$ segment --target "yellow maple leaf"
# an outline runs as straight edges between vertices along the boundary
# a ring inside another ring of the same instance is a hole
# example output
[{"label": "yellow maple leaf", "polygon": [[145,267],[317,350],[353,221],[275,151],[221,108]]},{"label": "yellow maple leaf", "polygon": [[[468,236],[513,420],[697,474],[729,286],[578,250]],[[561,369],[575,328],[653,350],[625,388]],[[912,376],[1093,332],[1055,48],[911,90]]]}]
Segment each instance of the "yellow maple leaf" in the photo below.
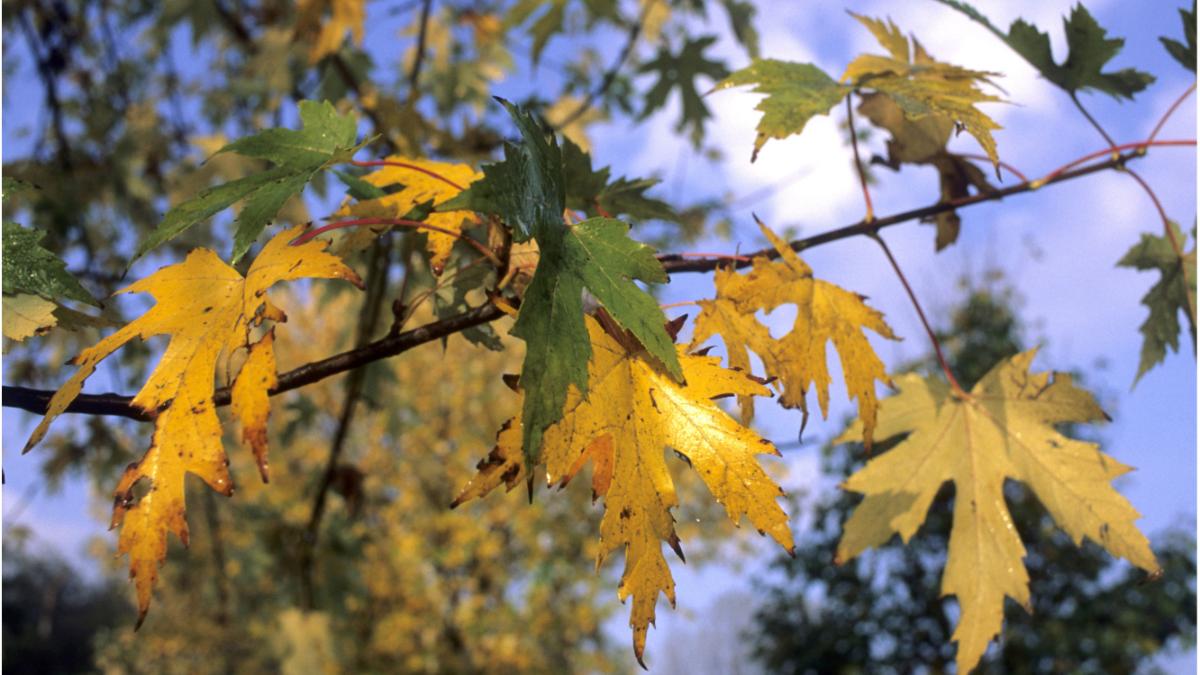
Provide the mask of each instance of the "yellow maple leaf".
[{"label": "yellow maple leaf", "polygon": [[2,330],[4,337],[17,341],[22,341],[34,335],[44,333],[59,323],[54,315],[57,305],[36,295],[22,293],[3,296],[3,311]]},{"label": "yellow maple leaf", "polygon": [[[1025,550],[1005,504],[1003,489],[1007,478],[1024,482],[1077,545],[1086,537],[1143,569],[1156,574],[1159,568],[1146,538],[1133,523],[1141,516],[1111,485],[1111,481],[1132,469],[1100,452],[1097,445],[1063,436],[1054,425],[1108,419],[1089,393],[1074,386],[1070,375],[1029,372],[1035,349],[997,364],[967,395],[953,393],[943,380],[908,374],[896,378],[901,393],[882,402],[876,435],[880,440],[907,433],[907,438],[893,449],[873,459],[841,486],[866,496],[846,523],[836,558],[842,564],[870,547],[882,545],[896,532],[907,543],[923,522],[934,497],[947,480],[955,484],[955,506],[941,593],[958,597],[961,615],[952,639],[958,643],[957,664],[961,674],[973,668],[1001,628],[1005,595],[1029,607],[1029,579],[1022,561]],[[862,422],[858,422],[835,442],[850,442],[862,439]]]},{"label": "yellow maple leaf", "polygon": [[[399,156],[390,156],[385,161],[396,164],[385,166],[363,177],[365,181],[381,188],[399,184],[404,188],[386,196],[349,205],[345,210],[349,214],[360,217],[401,218],[413,208],[430,200],[437,206],[455,197],[473,182],[482,178],[482,174],[465,164],[452,164]],[[432,268],[440,274],[448,259],[456,239],[455,235],[461,232],[464,222],[475,217],[470,211],[431,212],[423,221],[445,232],[426,231]]]},{"label": "yellow maple leaf", "polygon": [[974,106],[979,103],[1001,101],[998,97],[983,92],[976,84],[989,82],[997,73],[972,70],[937,61],[930,56],[914,37],[910,54],[909,41],[893,22],[886,23],[850,12],[854,17],[870,30],[882,46],[889,52],[888,56],[866,54],[858,56],[848,66],[841,79],[855,86],[875,90],[888,96],[902,109],[908,118],[915,121],[930,115],[958,124],[976,139],[994,164],[999,166],[996,145],[991,132],[1002,127]]},{"label": "yellow maple leaf", "polygon": [[[593,463],[593,494],[605,499],[605,513],[601,523],[599,566],[614,550],[624,550],[625,568],[617,594],[622,602],[633,597],[630,620],[635,653],[641,663],[648,627],[654,620],[659,593],[675,604],[674,584],[661,544],[666,541],[682,559],[683,555],[670,510],[678,503],[664,452],[670,447],[688,461],[735,524],[746,515],[754,526],[790,552],[794,545],[785,513],[775,500],[783,493],[756,460],[756,454],[778,454],[774,446],[727,415],[711,399],[726,395],[768,395],[767,389],[743,373],[723,368],[716,357],[693,355],[680,346],[679,355],[687,386],[681,386],[654,365],[632,339],[616,340],[589,316],[587,325],[594,353],[589,363],[589,390],[586,399],[573,386],[569,392],[562,420],[545,431],[542,449],[548,483],[566,484],[588,461]],[[500,433],[497,445],[455,503],[483,495],[503,483],[511,489],[523,478],[520,419],[511,421]]]},{"label": "yellow maple leaf", "polygon": [[232,494],[232,485],[221,440],[221,427],[213,402],[215,376],[222,355],[247,346],[251,353],[234,382],[235,405],[265,476],[266,466],[265,427],[269,405],[265,390],[275,379],[273,332],[269,332],[259,341],[251,341],[253,329],[265,320],[282,321],[287,317],[267,299],[266,290],[277,282],[305,278],[341,278],[361,286],[358,276],[338,258],[323,251],[324,243],[312,242],[293,247],[288,243],[302,232],[302,226],[279,233],[265,246],[244,277],[208,249],[194,249],[183,263],[168,266],[118,292],[147,292],[158,302],[143,315],[79,354],[72,362],[80,368],[51,398],[48,410],[25,446],[26,452],[44,436],[51,422],[71,404],[100,361],[134,338],[144,339],[161,334],[171,336],[162,358],[131,404],[154,416],[155,426],[151,447],[140,461],[128,466],[115,491],[112,526],[123,525],[117,548],[130,556],[131,574],[136,583],[140,625],[149,607],[153,585],[166,552],[168,532],[174,532],[186,546],[189,534],[184,515],[184,475],[194,473],[219,493]]},{"label": "yellow maple leaf", "polygon": [[[812,269],[776,234],[760,222],[760,228],[781,256],[776,262],[761,256],[755,259],[751,270],[744,275],[727,268],[715,272],[716,299],[699,301],[701,311],[696,320],[692,344],[693,348],[714,335],[720,335],[725,343],[731,367],[750,373],[750,350],[762,359],[767,375],[777,379],[782,388],[781,405],[806,411],[806,392],[814,384],[823,417],[828,413],[830,375],[826,361],[827,342],[832,342],[840,359],[849,397],[858,400],[860,415],[866,424],[866,439],[871,440],[878,401],[875,390],[875,381],[889,382],[883,363],[873,351],[863,329],[869,329],[886,338],[897,339],[881,313],[867,306],[863,297],[813,277]],[[776,341],[754,315],[761,310],[769,312],[784,304],[795,304],[798,312],[791,332]],[[753,416],[753,400],[748,396],[739,396],[744,424]]]},{"label": "yellow maple leaf", "polygon": [[[365,0],[301,0],[297,9],[296,36],[311,41],[309,53],[309,64],[315,64],[328,54],[334,54],[340,49],[347,31],[351,32],[355,43],[362,45],[366,17]],[[324,18],[328,11],[329,19]]]}]

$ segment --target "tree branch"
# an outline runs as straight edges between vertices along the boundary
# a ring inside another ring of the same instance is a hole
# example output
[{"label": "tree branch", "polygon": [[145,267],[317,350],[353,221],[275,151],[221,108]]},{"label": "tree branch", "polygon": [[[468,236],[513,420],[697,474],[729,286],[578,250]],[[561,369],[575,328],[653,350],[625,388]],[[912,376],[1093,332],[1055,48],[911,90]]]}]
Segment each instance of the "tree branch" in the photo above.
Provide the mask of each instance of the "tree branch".
[{"label": "tree branch", "polygon": [[[872,234],[883,228],[914,220],[924,219],[944,212],[991,201],[997,201],[1005,197],[1030,192],[1047,185],[1077,178],[1110,169],[1123,167],[1125,163],[1144,155],[1136,150],[1108,160],[1069,171],[1058,173],[1047,179],[1028,181],[995,191],[943,202],[867,221],[863,221],[791,242],[790,247],[797,252],[835,241],[855,236]],[[686,258],[679,254],[665,254],[658,256],[668,274],[691,272],[708,272],[731,264],[728,257],[695,260]],[[733,267],[738,268],[749,266],[755,257],[778,258],[779,254],[772,246],[761,250],[742,254],[743,259],[733,262]]]},{"label": "tree branch", "polygon": [[633,51],[644,25],[647,14],[653,3],[646,3],[645,7],[634,24],[629,27],[626,42],[616,59],[610,67],[604,74],[598,87],[590,92],[580,105],[553,127],[557,130],[566,127],[586,113],[592,106],[596,99],[604,95],[613,84],[619,72]]},{"label": "tree branch", "polygon": [[[421,345],[500,318],[505,312],[489,303],[455,316],[394,335],[390,335],[362,346],[297,368],[281,375],[277,386],[269,392],[273,396],[376,361],[394,356]],[[1101,162],[1054,174],[1049,178],[1026,182],[993,192],[978,194],[878,218],[871,222],[859,222],[791,242],[793,250],[800,251],[854,236],[873,234],[886,227],[929,217],[947,211],[999,200],[1005,197],[1034,191],[1045,185],[1068,181],[1102,171],[1122,167],[1129,161],[1145,155],[1144,146]],[[131,405],[132,397],[113,393],[79,395],[65,411],[71,413],[118,416],[141,421],[152,420],[151,415]],[[658,257],[668,274],[713,271],[719,266],[747,267],[754,257],[778,258],[778,252],[771,248],[745,254],[732,261],[729,256],[699,259],[691,259],[682,254],[664,254]],[[4,385],[2,405],[44,415],[53,391]],[[227,386],[215,391],[214,404],[219,407],[229,405],[231,392]]]}]

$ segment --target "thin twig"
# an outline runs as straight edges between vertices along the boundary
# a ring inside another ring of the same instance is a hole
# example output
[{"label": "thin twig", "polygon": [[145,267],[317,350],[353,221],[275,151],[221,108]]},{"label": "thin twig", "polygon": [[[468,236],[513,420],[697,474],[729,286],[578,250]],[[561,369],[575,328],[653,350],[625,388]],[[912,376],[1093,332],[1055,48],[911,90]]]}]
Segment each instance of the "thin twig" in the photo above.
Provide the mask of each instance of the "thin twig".
[{"label": "thin twig", "polygon": [[633,51],[644,25],[647,13],[654,3],[646,2],[640,15],[635,23],[629,27],[625,44],[610,67],[604,74],[598,87],[590,92],[580,105],[560,121],[552,126],[557,130],[560,130],[577,120],[591,108],[596,99],[604,95],[613,84],[620,70]]},{"label": "thin twig", "polygon": [[868,235],[879,244],[909,297],[933,346],[937,360],[953,391],[961,396],[965,397],[966,393],[962,388],[953,374],[943,354],[940,342],[937,338],[912,288],[894,256],[884,240],[876,232]]},{"label": "thin twig", "polygon": [[1188,88],[1169,108],[1160,119],[1149,136],[1149,140],[1153,141],[1169,119],[1179,107],[1196,89],[1196,83],[1194,80]]},{"label": "thin twig", "polygon": [[1116,142],[1090,113],[1078,98],[1076,93],[1073,90],[1069,95],[1073,103],[1095,130],[1099,132],[1115,153]]},{"label": "thin twig", "polygon": [[409,163],[393,160],[370,160],[362,161],[356,160],[349,163],[355,166],[362,167],[376,167],[385,166],[402,168],[422,173],[443,182],[460,191],[464,190],[465,187],[446,177],[432,170]]},{"label": "thin twig", "polygon": [[[949,202],[942,202],[880,218],[870,223],[862,221],[791,242],[793,250],[800,251],[850,237],[868,234],[873,231],[910,221],[923,219],[948,211],[988,202],[997,201],[1009,196],[1031,192],[1043,186],[1074,179],[1101,171],[1122,167],[1129,161],[1145,155],[1136,151],[1120,155],[1117,159],[1111,159],[1068,171],[1056,171],[1054,175],[1039,180],[1026,182],[991,192],[980,193]],[[657,257],[669,274],[689,272],[709,272],[720,266],[731,264],[723,257],[689,260],[678,254],[661,254]],[[747,253],[742,256],[751,260],[756,257],[779,258],[779,253],[772,246],[761,250]],[[741,268],[750,265],[750,260],[734,262],[734,267]],[[1157,140],[1156,144],[1167,143]]]},{"label": "thin twig", "polygon": [[[1170,220],[1152,187],[1134,171],[1130,169],[1125,169],[1126,173],[1133,177],[1143,190],[1149,196],[1156,207],[1160,216],[1164,233],[1181,267],[1186,264],[1183,242],[1178,241]],[[1118,152],[1117,147],[1112,138],[1072,92],[1071,98],[1077,108],[1091,124],[1095,130],[1103,136],[1113,148],[1114,155]],[[1196,318],[1194,308],[1194,291],[1190,285],[1185,284],[1187,296],[1189,300],[1185,308],[1185,314],[1188,319],[1193,340],[1194,352],[1196,345]],[[1174,109],[1184,98],[1180,97],[1168,110],[1162,117],[1153,132],[1148,142],[1154,142],[1153,137],[1159,130]]]},{"label": "thin twig", "polygon": [[866,175],[859,152],[853,112],[853,96],[846,96],[847,119],[854,159],[855,170],[859,180],[865,204],[865,214],[863,221],[869,223],[874,221],[874,212]]},{"label": "thin twig", "polygon": [[377,225],[385,225],[432,231],[456,238],[470,245],[499,267],[501,262],[488,247],[465,234],[430,224],[425,222],[399,218],[360,218],[335,222],[307,231],[292,241],[291,246],[298,246],[318,236],[335,230],[353,227]]},{"label": "thin twig", "polygon": [[418,87],[420,74],[424,59],[428,29],[432,6],[432,0],[423,0],[418,37],[415,56],[409,75],[409,105],[413,105],[418,97]]}]

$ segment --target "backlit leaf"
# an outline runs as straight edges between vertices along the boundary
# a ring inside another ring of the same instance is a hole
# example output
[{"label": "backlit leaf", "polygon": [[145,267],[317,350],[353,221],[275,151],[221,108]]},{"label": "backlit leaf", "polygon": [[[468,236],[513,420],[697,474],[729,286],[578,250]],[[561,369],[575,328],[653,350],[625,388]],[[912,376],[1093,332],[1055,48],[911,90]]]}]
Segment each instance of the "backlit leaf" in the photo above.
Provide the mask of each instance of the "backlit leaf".
[{"label": "backlit leaf", "polygon": [[[599,565],[618,549],[625,554],[625,567],[617,594],[621,600],[633,599],[630,618],[635,655],[641,663],[649,624],[654,623],[656,602],[660,593],[675,603],[674,582],[661,546],[665,541],[682,559],[683,555],[671,510],[679,500],[665,459],[668,448],[684,456],[735,524],[745,516],[753,526],[791,552],[793,542],[786,514],[775,500],[783,493],[758,463],[756,454],[779,454],[771,444],[724,413],[711,399],[726,395],[768,395],[767,390],[744,373],[722,368],[716,357],[690,355],[680,346],[678,356],[688,385],[676,384],[626,333],[619,341],[601,328],[598,322],[588,317],[587,326],[594,352],[589,364],[591,392],[586,396],[572,386],[562,420],[546,430],[543,455],[548,484],[562,484],[574,477],[589,460],[593,465],[593,493],[604,498],[605,515],[601,523]],[[455,503],[479,497],[503,483],[512,489],[525,473],[516,447],[518,418],[501,430],[497,445]]]},{"label": "backlit leaf", "polygon": [[[1153,574],[1159,568],[1146,538],[1133,523],[1140,516],[1110,483],[1132,469],[1100,452],[1097,445],[1063,436],[1054,425],[1108,419],[1089,393],[1076,387],[1068,374],[1030,373],[1034,350],[997,364],[967,395],[956,394],[940,379],[907,374],[896,378],[901,393],[882,402],[875,436],[881,440],[904,434],[907,438],[851,476],[841,487],[866,496],[845,525],[836,560],[844,564],[868,548],[883,545],[897,532],[907,544],[922,524],[932,501],[946,481],[954,482],[956,501],[941,592],[957,597],[961,614],[952,639],[958,643],[957,664],[960,673],[970,672],[1001,628],[1005,596],[1029,608],[1029,579],[1022,561],[1026,552],[1006,506],[1003,485],[1007,479],[1023,481],[1077,546],[1087,537],[1112,553]],[[862,441],[865,427],[860,420],[836,442]]]},{"label": "backlit leaf", "polygon": [[763,115],[757,127],[758,132],[751,158],[752,163],[768,139],[782,139],[802,132],[808,121],[817,115],[825,115],[851,91],[850,87],[840,84],[814,65],[793,63],[771,59],[755,59],[750,66],[734,73],[716,85],[717,90],[738,86],[754,84],[753,92],[768,95],[755,106]]},{"label": "backlit leaf", "polygon": [[[871,440],[877,406],[876,381],[889,382],[883,365],[866,339],[866,328],[890,339],[897,339],[881,313],[867,306],[863,297],[813,277],[812,269],[781,239],[760,222],[761,230],[780,254],[780,260],[771,261],[762,256],[754,259],[752,269],[744,275],[727,268],[715,272],[716,299],[699,301],[701,311],[696,320],[692,346],[698,346],[714,335],[720,335],[725,343],[731,367],[750,373],[749,351],[761,357],[768,376],[777,379],[782,388],[781,405],[807,411],[806,396],[810,386],[814,386],[823,416],[828,414],[830,376],[826,360],[827,343],[832,342],[839,356],[849,397],[857,399],[861,418],[866,422],[866,441]],[[759,311],[769,312],[789,303],[798,309],[792,330],[777,341],[755,315]],[[753,413],[753,398],[740,397],[743,423],[748,423]]]},{"label": "backlit leaf", "polygon": [[850,13],[871,32],[890,55],[860,55],[849,64],[841,79],[843,83],[851,83],[857,88],[873,89],[890,97],[910,120],[916,121],[931,116],[959,125],[976,139],[994,164],[999,161],[991,132],[1001,127],[976,107],[978,103],[1000,101],[998,97],[983,92],[978,85],[989,81],[996,73],[972,70],[934,60],[914,37],[910,51],[908,41],[895,24]]},{"label": "backlit leaf", "polygon": [[269,406],[264,393],[274,380],[273,331],[257,341],[253,337],[254,328],[266,320],[283,321],[286,315],[267,298],[266,291],[277,282],[305,278],[341,278],[360,285],[357,275],[334,256],[324,252],[322,241],[288,246],[303,228],[298,226],[275,236],[255,259],[244,277],[208,249],[194,249],[183,263],[168,266],[118,292],[149,292],[158,302],[143,315],[79,354],[73,361],[79,370],[51,397],[48,410],[25,446],[26,452],[44,437],[51,422],[69,406],[99,362],[133,339],[165,334],[171,338],[157,367],[133,400],[133,405],[154,416],[155,428],[151,447],[139,462],[129,465],[117,486],[111,526],[122,526],[118,550],[130,556],[131,575],[136,583],[140,623],[148,611],[153,586],[166,552],[168,531],[187,544],[188,530],[184,515],[184,485],[187,472],[197,475],[215,490],[229,496],[233,488],[221,439],[221,428],[213,402],[215,377],[223,355],[246,347],[251,355],[233,382],[238,401],[237,411],[265,479],[267,462],[263,431]]},{"label": "backlit leaf", "polygon": [[[482,175],[466,164],[453,164],[400,156],[390,156],[385,161],[392,163],[362,177],[363,181],[378,188],[402,186],[399,190],[380,197],[352,204],[345,209],[349,214],[359,217],[405,218],[410,211],[422,203],[431,202],[435,208],[454,198]],[[454,235],[437,231],[427,231],[430,264],[436,274],[440,274],[448,259],[456,239]],[[470,211],[434,211],[425,217],[424,222],[448,232],[461,233],[464,221],[473,218]]]}]

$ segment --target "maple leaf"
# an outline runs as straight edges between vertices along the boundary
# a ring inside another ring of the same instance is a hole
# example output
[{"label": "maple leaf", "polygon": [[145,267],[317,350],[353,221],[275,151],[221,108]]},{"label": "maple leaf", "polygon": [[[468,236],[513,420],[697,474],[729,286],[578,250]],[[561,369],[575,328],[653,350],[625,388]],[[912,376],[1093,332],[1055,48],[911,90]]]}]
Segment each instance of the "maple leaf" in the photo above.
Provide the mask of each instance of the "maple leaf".
[{"label": "maple leaf", "polygon": [[666,45],[661,46],[655,58],[640,65],[638,73],[658,73],[658,79],[652,88],[645,93],[644,106],[639,119],[644,119],[656,110],[665,107],[670,93],[677,88],[681,98],[681,113],[675,128],[678,132],[690,125],[692,143],[698,146],[703,135],[704,121],[712,115],[697,90],[696,78],[702,75],[719,82],[730,74],[723,62],[712,61],[705,58],[703,52],[717,41],[715,36],[705,36],[697,39],[688,39],[677,55],[672,53]]},{"label": "maple leaf", "polygon": [[[3,336],[19,341],[48,330],[59,323],[59,314],[66,309],[59,304],[62,299],[69,299],[97,306],[99,302],[67,271],[65,262],[39,244],[44,234],[12,222],[4,221],[0,243],[3,287]],[[13,195],[33,189],[28,183],[6,176],[3,180],[3,198],[6,203]]]},{"label": "maple leaf", "polygon": [[563,214],[566,204],[563,155],[554,135],[527,111],[501,99],[523,136],[522,144],[505,143],[505,161],[483,166],[484,176],[457,197],[441,205],[440,210],[468,209],[496,214],[512,228],[515,241],[536,240],[540,257],[531,283],[527,286],[512,334],[527,342],[521,378],[526,394],[524,401],[524,453],[527,464],[536,462],[544,428],[560,419],[569,384],[587,391],[590,344],[584,322],[582,291],[588,289],[622,328],[629,330],[674,377],[682,377],[672,340],[663,327],[662,314],[654,298],[638,287],[634,280],[663,284],[669,279],[650,247],[629,238],[627,224],[610,218],[592,218],[572,226],[564,223]]},{"label": "maple leaf", "polygon": [[2,266],[3,293],[8,294],[24,293],[39,296],[47,300],[69,299],[97,306],[99,302],[66,270],[66,264],[54,254],[40,245],[44,233],[5,221],[3,225]]},{"label": "maple leaf", "polygon": [[[310,40],[309,65],[315,64],[329,54],[336,54],[340,49],[347,31],[351,32],[355,43],[362,45],[366,17],[365,0],[302,0],[298,3],[295,35],[299,38]],[[327,20],[323,20],[327,10],[330,16]]]},{"label": "maple leaf", "polygon": [[299,109],[303,130],[270,129],[223,146],[217,153],[234,152],[244,156],[271,161],[276,166],[268,170],[204,190],[197,196],[171,208],[157,228],[140,243],[133,259],[138,259],[153,249],[238,201],[245,200],[235,220],[234,245],[231,259],[234,263],[243,256],[288,199],[299,192],[319,173],[336,163],[348,161],[359,146],[355,146],[356,124],[353,115],[339,115],[330,102],[300,101]]},{"label": "maple leaf", "polygon": [[[725,267],[715,272],[716,299],[698,301],[701,309],[695,324],[692,346],[698,346],[714,335],[722,336],[731,367],[750,373],[749,351],[761,357],[767,374],[782,383],[781,406],[802,409],[807,416],[806,396],[809,386],[814,384],[823,417],[828,413],[830,375],[826,363],[827,342],[832,342],[840,358],[849,397],[858,399],[860,416],[866,423],[866,438],[870,443],[877,406],[875,380],[889,382],[883,365],[869,344],[864,329],[869,329],[888,339],[898,339],[879,312],[867,306],[863,297],[813,277],[813,271],[785,242],[760,222],[761,230],[781,256],[777,262],[760,256],[754,259],[752,268],[745,276]],[[769,312],[785,304],[793,304],[798,308],[792,331],[777,341],[755,317],[757,311]],[[753,413],[753,400],[748,396],[739,397],[743,423],[748,423]]]},{"label": "maple leaf", "polygon": [[[221,440],[221,428],[213,402],[215,376],[222,355],[247,346],[250,354],[233,384],[233,405],[266,479],[265,427],[269,405],[265,390],[274,382],[273,332],[251,343],[251,330],[265,320],[284,321],[287,317],[267,299],[266,290],[277,282],[305,278],[340,278],[362,286],[356,274],[336,257],[324,252],[322,241],[293,247],[288,245],[304,228],[299,226],[275,235],[251,264],[244,278],[209,249],[194,249],[181,264],[170,265],[118,292],[149,292],[158,301],[149,311],[72,359],[78,370],[51,398],[47,412],[24,447],[26,452],[43,438],[53,420],[70,406],[99,362],[133,339],[165,334],[171,338],[157,367],[131,403],[155,418],[152,446],[140,461],[127,467],[116,489],[111,526],[123,525],[117,550],[130,556],[131,575],[136,581],[140,624],[147,613],[158,568],[166,555],[167,533],[172,531],[186,546],[189,532],[184,516],[184,480],[187,473],[197,474],[213,489],[229,496],[233,489]],[[134,491],[144,480],[150,489],[138,500]]]},{"label": "maple leaf", "polygon": [[659,183],[658,179],[628,179],[623,177],[610,182],[610,167],[593,170],[591,156],[568,138],[564,138],[562,153],[565,189],[565,204],[567,208],[583,211],[591,215],[610,217],[626,215],[639,220],[654,219],[676,221],[680,218],[669,205],[662,201],[645,196],[645,191]]},{"label": "maple leaf", "polygon": [[1190,12],[1182,8],[1178,10],[1183,24],[1184,37],[1187,42],[1187,46],[1172,38],[1162,37],[1158,38],[1170,55],[1191,72],[1195,73],[1197,68],[1196,29],[1197,24],[1196,15],[1197,2],[1193,0],[1193,5]]},{"label": "maple leaf", "polygon": [[[1135,385],[1145,373],[1164,360],[1168,346],[1173,351],[1178,351],[1180,327],[1178,316],[1181,311],[1196,317],[1196,262],[1195,231],[1193,231],[1193,243],[1190,251],[1186,251],[1181,259],[1168,237],[1142,233],[1140,240],[1118,261],[1117,265],[1142,270],[1158,271],[1162,276],[1141,300],[1151,312],[1140,328],[1143,338],[1139,367],[1134,381]],[[1169,222],[1175,240],[1181,248],[1186,244],[1186,237],[1177,224]]]},{"label": "maple leaf", "polygon": [[987,83],[996,73],[972,70],[934,60],[914,37],[910,43],[893,21],[884,22],[850,12],[852,16],[865,26],[888,52],[888,56],[866,54],[858,56],[847,67],[840,81],[853,83],[855,87],[872,89],[888,96],[903,110],[905,116],[914,121],[930,116],[942,118],[962,127],[976,139],[995,166],[999,161],[991,131],[1001,128],[996,122],[975,107],[977,103],[1001,101],[998,97],[984,93],[976,83]]},{"label": "maple leaf", "polygon": [[[664,456],[668,447],[684,457],[735,524],[745,515],[753,526],[791,552],[794,547],[787,516],[776,500],[783,493],[754,458],[760,454],[779,455],[773,445],[728,416],[711,399],[727,395],[770,395],[766,388],[742,372],[721,368],[719,358],[688,354],[682,346],[677,349],[687,384],[679,385],[626,333],[615,339],[590,317],[586,321],[594,353],[588,364],[591,390],[587,396],[572,386],[561,421],[546,430],[542,456],[548,484],[566,484],[590,461],[593,466],[593,496],[604,498],[605,513],[601,523],[598,567],[616,550],[624,551],[625,567],[617,594],[622,601],[633,597],[630,619],[635,655],[642,662],[648,626],[653,623],[659,594],[675,604],[674,582],[661,548],[664,541],[683,558],[671,511],[677,504],[675,489]],[[455,505],[482,496],[504,483],[510,490],[524,478],[526,464],[518,450],[520,417],[509,422],[499,433],[496,446],[478,466],[479,471],[455,501]]]},{"label": "maple leaf", "polygon": [[851,91],[850,87],[840,84],[813,64],[800,64],[771,59],[755,59],[751,65],[734,73],[716,85],[715,91],[743,85],[756,84],[752,92],[767,94],[754,108],[763,113],[758,125],[751,161],[755,161],[762,147],[770,138],[781,139],[802,132],[808,121],[817,115],[825,115]]},{"label": "maple leaf", "polygon": [[1003,32],[971,5],[957,0],[937,0],[959,11],[981,24],[1007,44],[1040,72],[1049,81],[1072,94],[1079,90],[1096,89],[1116,98],[1132,99],[1134,95],[1154,82],[1155,76],[1130,68],[1102,73],[1103,67],[1123,49],[1124,39],[1107,37],[1107,33],[1095,20],[1081,3],[1074,6],[1069,19],[1063,20],[1068,52],[1066,60],[1060,65],[1054,61],[1049,36],[1021,18],[1011,24],[1008,33]]},{"label": "maple leaf", "polygon": [[3,316],[2,331],[4,337],[17,341],[22,341],[32,336],[45,333],[59,323],[55,313],[58,305],[33,294],[20,294],[12,295],[5,293],[2,299]]},{"label": "maple leaf", "polygon": [[[896,102],[882,93],[864,94],[858,109],[872,124],[889,132],[892,136],[887,142],[888,157],[884,164],[895,170],[902,164],[926,165],[934,167],[938,172],[942,203],[969,196],[971,186],[980,192],[993,192],[996,188],[990,184],[982,170],[964,157],[947,151],[946,146],[954,129],[953,121],[942,117],[926,116],[915,121],[909,119]],[[939,251],[955,242],[960,231],[961,221],[956,210],[940,212],[933,218],[937,228],[936,247]]]},{"label": "maple leaf", "polygon": [[[1026,552],[1005,504],[1003,487],[1007,478],[1024,482],[1077,546],[1087,536],[1112,554],[1154,574],[1159,568],[1146,538],[1133,523],[1140,515],[1111,485],[1111,481],[1132,469],[1100,452],[1097,445],[1063,436],[1054,425],[1108,420],[1089,393],[1076,387],[1068,374],[1030,373],[1034,349],[997,364],[967,395],[954,393],[942,380],[909,374],[896,377],[900,393],[882,402],[876,436],[881,439],[908,434],[895,448],[878,456],[844,482],[843,489],[866,495],[845,524],[836,559],[842,565],[868,548],[885,544],[896,532],[907,543],[921,525],[934,498],[946,480],[955,483],[955,504],[942,592],[957,597],[961,614],[953,639],[958,643],[957,664],[960,673],[971,671],[1001,627],[1006,595],[1029,609],[1029,579],[1022,561]],[[852,442],[863,438],[861,420],[834,442]]]},{"label": "maple leaf", "polygon": [[[386,194],[350,205],[344,211],[360,217],[403,218],[415,208],[428,202],[436,207],[454,198],[482,175],[466,164],[452,164],[399,156],[389,156],[385,161],[393,163],[364,176],[359,180],[383,190]],[[427,231],[431,267],[436,275],[441,275],[457,237],[450,234],[436,231]],[[434,211],[425,217],[423,221],[448,232],[461,233],[464,221],[473,217],[470,211]],[[386,188],[397,185],[403,186],[399,191],[386,193]]]}]

